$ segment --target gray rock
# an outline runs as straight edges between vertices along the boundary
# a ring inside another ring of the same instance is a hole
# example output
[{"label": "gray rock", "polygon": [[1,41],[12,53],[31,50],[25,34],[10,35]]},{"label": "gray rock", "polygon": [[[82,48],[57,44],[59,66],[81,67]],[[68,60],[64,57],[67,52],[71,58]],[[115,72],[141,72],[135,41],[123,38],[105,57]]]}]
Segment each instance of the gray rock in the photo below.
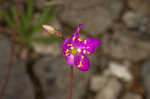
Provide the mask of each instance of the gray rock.
[{"label": "gray rock", "polygon": [[[66,64],[64,60],[66,59],[63,57],[57,56],[59,57],[54,57],[48,56],[50,57],[44,57],[37,62],[34,67],[35,72],[40,81],[42,85],[43,90],[45,94],[46,99],[64,99],[68,98],[69,82],[70,77],[69,76],[70,72],[70,68],[69,65]],[[90,72],[84,72],[80,71],[75,68],[74,68],[73,85],[73,99],[80,99],[83,94],[84,96],[86,89],[86,85],[87,87],[88,80],[90,76]]]},{"label": "gray rock", "polygon": [[104,52],[108,54],[109,53],[113,58],[120,59],[125,59],[129,60],[136,61],[142,60],[148,57],[150,53],[149,52],[150,48],[149,45],[150,43],[148,39],[150,38],[146,37],[148,38],[145,38],[144,34],[140,34],[140,32],[136,31],[131,31],[125,28],[126,27],[122,27],[120,28],[116,28],[114,32],[114,34],[109,35],[105,35],[104,38],[102,36],[102,44],[103,44],[102,48],[104,51]]},{"label": "gray rock", "polygon": [[66,10],[62,10],[62,8],[60,8],[61,10],[59,14],[59,16],[60,20],[66,24],[68,24],[72,26],[79,24],[84,24],[84,26],[83,30],[90,34],[90,35],[94,35],[101,34],[101,32],[105,30],[111,25],[112,25],[114,19],[115,20],[117,18],[122,8],[122,3],[124,3],[120,0],[81,0],[77,0],[75,1],[73,0],[69,2],[66,1],[68,0],[63,0],[64,5],[66,5]]},{"label": "gray rock", "polygon": [[143,34],[147,34],[145,33],[150,34],[150,30],[149,27],[150,29],[149,21],[150,23],[150,18],[149,17],[135,11],[128,11],[124,14],[123,19],[124,23],[126,24],[128,28],[132,29],[136,29],[138,31],[142,32]]},{"label": "gray rock", "polygon": [[109,69],[111,74],[120,79],[127,82],[131,82],[133,80],[133,76],[129,70],[129,67],[131,67],[130,64],[120,64],[116,62],[112,62],[114,61],[110,62],[109,63]]},{"label": "gray rock", "polygon": [[[33,87],[26,72],[25,66],[23,61],[20,60],[15,57],[14,58],[14,63],[12,68],[11,77],[9,81],[9,84],[7,89],[6,90],[5,96],[2,98],[7,99],[34,99],[34,96]],[[0,88],[2,88],[2,86],[4,83],[7,71],[8,71],[8,61],[10,53],[10,47],[11,45],[9,40],[5,37],[1,35],[0,36],[0,59],[1,57],[0,62]]]},{"label": "gray rock", "polygon": [[129,7],[137,12],[138,12],[144,15],[149,15],[150,14],[149,11],[150,7],[149,4],[150,6],[150,1],[148,0],[128,0],[128,3]]},{"label": "gray rock", "polygon": [[144,88],[146,99],[150,99],[150,60],[147,60],[147,62],[146,60],[142,66],[141,75],[141,80],[144,87]]},{"label": "gray rock", "polygon": [[134,93],[127,92],[129,93],[126,93],[122,99],[141,99],[143,98],[139,95]]},{"label": "gray rock", "polygon": [[123,17],[123,20],[127,26],[127,27],[132,28],[137,28],[140,20],[140,15],[139,15],[136,13],[132,11],[129,11],[125,13]]},{"label": "gray rock", "polygon": [[100,89],[102,90],[97,93],[99,94],[97,94],[95,99],[117,99],[117,97],[119,94],[122,88],[121,83],[115,78],[111,78],[105,83],[105,87],[102,89]]},{"label": "gray rock", "polygon": [[97,92],[103,89],[105,86],[109,78],[110,77],[108,77],[104,75],[95,75],[91,77],[90,84],[90,89],[93,91]]}]

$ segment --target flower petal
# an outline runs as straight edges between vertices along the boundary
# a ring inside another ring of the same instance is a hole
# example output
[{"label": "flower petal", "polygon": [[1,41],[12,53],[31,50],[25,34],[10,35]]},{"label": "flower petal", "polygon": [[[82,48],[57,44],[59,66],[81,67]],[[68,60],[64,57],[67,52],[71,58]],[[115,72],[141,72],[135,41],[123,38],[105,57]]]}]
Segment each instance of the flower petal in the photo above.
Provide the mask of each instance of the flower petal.
[{"label": "flower petal", "polygon": [[76,44],[81,42],[82,40],[79,36],[79,31],[82,27],[84,25],[80,24],[79,24],[75,32],[71,37],[71,39],[70,39],[73,44]]},{"label": "flower petal", "polygon": [[68,43],[69,37],[68,37],[63,41],[62,46],[66,45]]},{"label": "flower petal", "polygon": [[79,33],[79,30],[84,26],[81,24],[79,24],[75,32],[75,33]]},{"label": "flower petal", "polygon": [[77,68],[82,71],[88,71],[90,66],[90,63],[87,57],[88,56],[86,56],[82,54],[81,56],[80,54],[80,59],[79,57]]},{"label": "flower petal", "polygon": [[62,51],[65,56],[67,49],[69,50],[69,46],[66,45],[69,43],[68,40],[69,42],[69,38],[67,38],[63,41],[62,46]]},{"label": "flower petal", "polygon": [[69,66],[77,65],[79,62],[79,56],[77,55],[71,54],[71,53],[65,57],[67,64],[71,65]]},{"label": "flower petal", "polygon": [[92,54],[95,50],[100,44],[100,40],[92,39],[94,38],[88,38],[84,40],[84,44],[82,48],[83,52],[83,54]]}]

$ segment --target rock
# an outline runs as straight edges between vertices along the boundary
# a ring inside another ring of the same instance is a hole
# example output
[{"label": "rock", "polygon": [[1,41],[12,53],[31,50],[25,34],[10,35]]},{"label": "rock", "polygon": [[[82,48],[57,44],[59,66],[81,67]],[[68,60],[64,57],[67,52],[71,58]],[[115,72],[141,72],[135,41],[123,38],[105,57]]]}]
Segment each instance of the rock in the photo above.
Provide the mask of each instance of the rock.
[{"label": "rock", "polygon": [[83,0],[79,0],[67,2],[67,0],[63,0],[62,4],[66,5],[66,10],[62,10],[62,7],[58,8],[59,14],[59,18],[63,23],[68,24],[71,26],[75,26],[79,24],[83,24],[84,26],[83,31],[90,34],[91,35],[95,35],[100,34],[105,30],[112,25],[114,20],[119,16],[119,14],[121,11],[123,3],[121,0]]},{"label": "rock", "polygon": [[35,7],[39,10],[46,8],[45,7],[46,2],[47,4],[47,0],[35,0],[34,5],[35,3]]},{"label": "rock", "polygon": [[128,28],[132,29],[136,29],[138,31],[143,32],[141,33],[145,34],[145,32],[149,34],[150,34],[150,30],[149,27],[150,29],[149,21],[150,23],[150,18],[149,17],[135,11],[129,11],[125,12],[125,13],[123,17],[123,20],[125,24],[126,24]]},{"label": "rock", "polygon": [[96,98],[94,99],[117,99],[117,97],[119,94],[122,88],[121,83],[115,78],[111,78],[109,79],[108,80],[106,84],[105,82],[105,87],[102,87],[104,88],[100,90],[96,96]]},{"label": "rock", "polygon": [[[26,74],[26,70],[24,62],[19,59],[18,60],[15,56],[14,58],[14,63],[12,68],[11,77],[9,81],[9,84],[6,90],[5,96],[2,98],[7,99],[34,99],[34,94],[33,87],[31,81],[30,82],[27,72]],[[0,62],[0,71],[1,69],[0,74],[0,88],[2,88],[3,83],[4,85],[4,81],[6,78],[6,74],[8,70],[8,63],[10,52],[10,47],[11,45],[9,40],[5,37],[1,35],[0,36],[0,52],[1,50],[0,59],[1,57]]]},{"label": "rock", "polygon": [[143,98],[139,95],[134,93],[132,93],[129,92],[125,94],[123,98],[120,99],[141,99]]},{"label": "rock", "polygon": [[129,11],[125,13],[123,17],[123,20],[128,27],[131,28],[137,28],[139,24],[140,19],[141,19],[139,15],[135,12],[131,11]]},{"label": "rock", "polygon": [[148,0],[128,0],[128,3],[129,7],[137,12],[138,12],[144,15],[149,15],[150,14],[149,11],[150,7],[149,4],[150,6],[150,1]]},{"label": "rock", "polygon": [[92,65],[95,65],[91,67],[92,70],[92,67],[95,71],[93,72],[97,71],[95,72],[101,73],[101,71],[105,71],[103,70],[107,69],[109,63],[109,59],[107,55],[105,55],[99,54],[102,52],[98,49],[104,45],[100,45],[99,48],[97,48],[95,52],[91,55],[89,56],[91,57],[89,57]]},{"label": "rock", "polygon": [[128,69],[129,66],[124,64],[119,64],[115,62],[110,62],[109,65],[109,69],[112,74],[113,75],[125,81],[130,82],[133,78],[133,77],[129,71],[129,67]]},{"label": "rock", "polygon": [[145,34],[137,31],[131,31],[126,28],[121,26],[122,27],[116,28],[114,28],[114,34],[109,35],[105,35],[104,38],[102,36],[102,42],[103,46],[102,47],[103,51],[107,54],[108,54],[112,55],[110,56],[116,59],[123,59],[133,61],[137,61],[142,60],[148,57],[149,56],[149,52],[150,48],[149,45],[150,43],[148,34],[146,32]]},{"label": "rock", "polygon": [[97,92],[103,89],[101,88],[104,88],[106,83],[107,83],[108,79],[108,77],[104,75],[98,75],[91,77],[91,78],[90,82],[91,80],[90,85],[90,89],[93,91]]},{"label": "rock", "polygon": [[146,98],[144,99],[150,99],[150,60],[147,60],[143,63],[145,64],[142,64],[141,68],[142,66],[141,75],[141,79],[144,89],[145,94],[144,94]]},{"label": "rock", "polygon": [[49,55],[58,56],[61,54],[61,44],[57,43],[59,42],[51,43],[39,43],[33,42],[32,45],[37,53],[45,55]]},{"label": "rock", "polygon": [[[64,62],[65,58],[60,56],[54,57],[46,56],[48,57],[44,57],[37,62],[34,67],[35,73],[39,79],[41,83],[46,98],[44,99],[65,99],[68,97],[69,91],[68,93],[69,87],[69,82],[70,76],[69,78],[70,71],[70,67]],[[73,85],[73,99],[80,99],[83,94],[84,96],[86,89],[86,88],[90,75],[89,76],[90,72],[91,71],[85,72],[80,71],[75,68],[74,68]]]}]

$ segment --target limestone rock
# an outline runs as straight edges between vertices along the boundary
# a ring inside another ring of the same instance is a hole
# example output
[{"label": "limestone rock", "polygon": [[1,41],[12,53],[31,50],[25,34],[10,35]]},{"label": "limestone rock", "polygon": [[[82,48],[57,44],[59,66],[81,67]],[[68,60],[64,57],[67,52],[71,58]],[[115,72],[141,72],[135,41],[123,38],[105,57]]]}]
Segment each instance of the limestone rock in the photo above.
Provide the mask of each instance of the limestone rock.
[{"label": "limestone rock", "polygon": [[[45,57],[41,59],[35,64],[34,69],[36,74],[40,81],[42,85],[43,90],[45,94],[46,99],[66,99],[68,96],[69,85],[69,81],[70,77],[69,78],[70,70],[70,66],[66,64],[64,60],[65,60],[64,57],[59,57],[61,56],[56,57],[52,57],[48,56],[50,57]],[[73,85],[73,98],[76,99],[80,99],[81,96],[85,94],[86,88],[88,81],[90,72],[84,72],[80,71],[75,68],[74,68]]]},{"label": "limestone rock", "polygon": [[143,98],[139,95],[134,93],[127,92],[129,93],[126,93],[124,97],[121,99],[139,99]]},{"label": "limestone rock", "polygon": [[150,13],[149,14],[150,5],[149,7],[150,1],[148,0],[128,0],[128,3],[129,7],[140,13],[144,15],[149,15]]},{"label": "limestone rock", "polygon": [[109,69],[112,74],[113,75],[123,80],[128,82],[132,80],[133,78],[130,72],[128,67],[130,66],[123,64],[119,64],[115,62],[110,62]]},{"label": "limestone rock", "polygon": [[57,43],[59,42],[51,43],[42,43],[32,42],[32,45],[37,53],[45,55],[49,55],[58,56],[61,54],[61,44]]},{"label": "limestone rock", "polygon": [[[8,87],[7,87],[5,95],[3,98],[6,99],[34,99],[34,95],[33,88],[31,81],[30,82],[29,77],[27,73],[26,74],[26,69],[23,61],[18,59],[15,56],[14,58],[14,63],[12,68],[11,77],[9,81]],[[3,83],[4,85],[4,81],[6,78],[6,74],[8,70],[8,61],[10,53],[10,47],[11,45],[9,40],[5,37],[1,35],[0,36],[0,53],[1,51],[0,58],[1,58],[0,61],[0,71],[1,69],[0,76],[0,88],[2,88]]]},{"label": "limestone rock", "polygon": [[103,44],[102,48],[104,51],[104,52],[108,54],[109,53],[113,58],[120,59],[125,59],[129,60],[136,61],[142,60],[148,57],[150,53],[149,52],[150,48],[149,46],[150,42],[149,41],[149,37],[147,33],[143,33],[136,31],[131,31],[123,27],[119,28],[115,29],[115,30],[114,34],[109,35],[105,35],[103,39],[102,37],[102,44]]},{"label": "limestone rock", "polygon": [[101,88],[104,88],[106,83],[107,83],[108,79],[108,77],[104,75],[97,75],[95,76],[94,76],[91,78],[90,87],[91,90],[97,92],[103,89]]},{"label": "limestone rock", "polygon": [[148,60],[146,60],[142,66],[141,75],[141,80],[144,87],[145,95],[146,99],[149,99],[150,97],[150,93],[149,95],[150,91],[150,61]]},{"label": "limestone rock", "polygon": [[84,24],[84,26],[83,30],[90,34],[90,35],[94,35],[101,34],[101,32],[108,28],[118,16],[122,8],[122,1],[120,0],[81,0],[71,1],[67,2],[67,0],[63,0],[64,5],[66,5],[66,10],[62,10],[62,8],[60,8],[59,19],[66,24],[70,24],[68,25],[72,26],[76,25],[75,26],[79,24]]},{"label": "limestone rock", "polygon": [[95,99],[116,99],[118,95],[121,90],[122,89],[121,84],[116,78],[112,78],[110,79],[109,79],[105,85],[105,87],[100,91],[98,93]]}]

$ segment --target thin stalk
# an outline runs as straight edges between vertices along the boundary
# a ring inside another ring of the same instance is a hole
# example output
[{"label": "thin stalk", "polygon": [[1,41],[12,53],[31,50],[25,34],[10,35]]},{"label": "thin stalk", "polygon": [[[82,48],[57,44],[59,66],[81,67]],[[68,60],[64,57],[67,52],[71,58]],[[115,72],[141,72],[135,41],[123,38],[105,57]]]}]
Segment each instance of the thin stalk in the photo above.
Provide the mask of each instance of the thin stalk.
[{"label": "thin stalk", "polygon": [[15,29],[13,33],[13,36],[14,38],[12,42],[11,50],[8,63],[8,71],[6,75],[6,80],[5,78],[4,84],[1,89],[0,92],[0,99],[2,99],[5,94],[5,92],[8,86],[9,81],[11,74],[13,64],[15,52],[16,44],[16,38],[18,30],[19,18],[20,12],[19,8],[20,10],[21,1],[20,0],[16,0],[17,15],[16,16],[16,24]]},{"label": "thin stalk", "polygon": [[71,66],[70,69],[70,81],[69,94],[69,98],[67,99],[72,99],[72,87],[73,75],[73,66]]},{"label": "thin stalk", "polygon": [[5,78],[4,84],[1,89],[0,92],[0,99],[2,99],[3,95],[4,96],[6,89],[8,85],[8,82],[10,78],[11,70],[12,72],[13,59],[15,46],[13,43],[12,45],[10,54],[8,66],[8,71],[6,75],[6,80]]}]

